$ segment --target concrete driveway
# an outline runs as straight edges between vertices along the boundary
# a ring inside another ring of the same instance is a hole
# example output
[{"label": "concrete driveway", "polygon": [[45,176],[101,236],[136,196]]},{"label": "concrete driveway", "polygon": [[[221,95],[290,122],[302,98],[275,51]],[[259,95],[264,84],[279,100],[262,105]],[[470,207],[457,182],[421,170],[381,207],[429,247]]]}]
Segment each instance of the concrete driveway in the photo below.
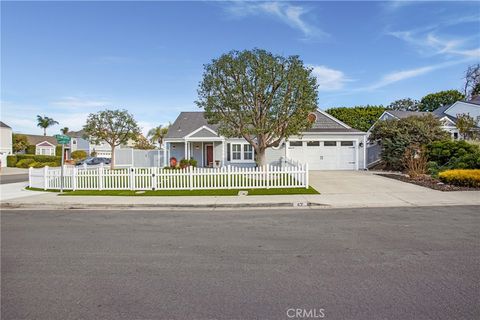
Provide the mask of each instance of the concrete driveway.
[{"label": "concrete driveway", "polygon": [[362,194],[367,193],[386,194],[406,192],[416,192],[435,191],[430,189],[415,185],[376,175],[372,172],[364,171],[310,171],[310,185],[312,186],[322,194]]}]

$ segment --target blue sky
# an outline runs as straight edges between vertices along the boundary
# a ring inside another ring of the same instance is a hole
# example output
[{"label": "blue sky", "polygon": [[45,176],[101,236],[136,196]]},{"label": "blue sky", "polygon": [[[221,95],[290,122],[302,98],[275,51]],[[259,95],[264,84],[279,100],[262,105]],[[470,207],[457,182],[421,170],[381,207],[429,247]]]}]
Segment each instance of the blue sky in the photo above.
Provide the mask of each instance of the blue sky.
[{"label": "blue sky", "polygon": [[258,47],[283,55],[299,55],[304,62],[313,68],[319,83],[319,108],[387,103],[403,97],[420,98],[427,93],[448,89],[461,89],[464,69],[480,60],[480,2],[299,2],[242,2],[1,2],[1,119],[17,132],[41,134],[42,130],[36,127],[36,114],[51,116],[61,124],[50,129],[49,134],[57,133],[60,127],[66,126],[73,130],[80,130],[88,114],[109,107],[129,109],[145,131],[156,125],[174,121],[179,111],[198,110],[194,103],[204,64],[224,53],[234,49],[240,50]]}]

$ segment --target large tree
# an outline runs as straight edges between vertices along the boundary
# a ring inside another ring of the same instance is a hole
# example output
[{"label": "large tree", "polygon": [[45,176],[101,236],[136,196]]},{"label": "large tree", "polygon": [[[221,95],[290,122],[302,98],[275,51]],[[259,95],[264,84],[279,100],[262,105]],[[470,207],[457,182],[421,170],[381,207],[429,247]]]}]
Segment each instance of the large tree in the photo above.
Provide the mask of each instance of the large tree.
[{"label": "large tree", "polygon": [[298,56],[285,57],[273,54],[261,49],[240,51],[232,51],[223,55],[204,66],[203,81],[199,84],[197,105],[205,110],[205,116],[210,124],[218,124],[220,134],[226,137],[242,137],[251,144],[255,151],[257,164],[266,165],[265,152],[267,148],[278,145],[289,136],[298,134],[310,127],[312,123],[308,120],[308,115],[317,109],[317,83],[311,69],[306,67]]},{"label": "large tree", "polygon": [[387,109],[405,111],[419,111],[420,107],[420,101],[409,98],[404,98],[402,99],[398,99],[391,103],[387,106]]},{"label": "large tree", "polygon": [[473,98],[473,96],[478,95],[480,94],[480,64],[476,64],[469,66],[465,72],[465,78],[464,76],[465,81],[464,86],[464,95],[469,99]]},{"label": "large tree", "polygon": [[162,147],[163,141],[167,134],[170,126],[170,123],[168,126],[164,126],[160,125],[156,127],[149,130],[147,134],[150,140],[150,142],[154,144],[157,143],[159,144],[159,147]]},{"label": "large tree", "polygon": [[345,123],[353,128],[363,131],[367,131],[378,119],[385,110],[385,108],[381,105],[377,106],[371,105],[366,106],[344,107],[328,108],[326,112]]},{"label": "large tree", "polygon": [[440,107],[453,104],[457,101],[464,99],[466,97],[462,93],[457,90],[448,90],[442,91],[436,93],[432,93],[425,96],[421,99],[420,104],[420,111],[433,111]]},{"label": "large tree", "polygon": [[43,128],[44,132],[44,136],[46,136],[46,129],[49,127],[59,123],[52,118],[46,117],[48,116],[43,116],[37,115],[37,126]]},{"label": "large tree", "polygon": [[459,129],[459,133],[461,134],[464,139],[470,139],[472,138],[474,133],[474,129],[477,127],[477,123],[473,117],[472,117],[468,114],[458,114],[457,117],[456,127]]},{"label": "large tree", "polygon": [[63,127],[65,128],[61,128],[60,131],[60,132],[65,135],[66,134],[69,132],[69,128],[67,127]]},{"label": "large tree", "polygon": [[12,149],[14,153],[22,152],[26,150],[28,146],[27,136],[20,134],[12,134]]},{"label": "large tree", "polygon": [[114,164],[115,148],[126,143],[130,140],[136,141],[141,133],[137,123],[131,114],[130,114],[125,110],[105,110],[95,113],[91,113],[88,117],[84,129],[86,135],[91,143],[98,144],[104,141],[111,146],[111,167],[113,170]]}]

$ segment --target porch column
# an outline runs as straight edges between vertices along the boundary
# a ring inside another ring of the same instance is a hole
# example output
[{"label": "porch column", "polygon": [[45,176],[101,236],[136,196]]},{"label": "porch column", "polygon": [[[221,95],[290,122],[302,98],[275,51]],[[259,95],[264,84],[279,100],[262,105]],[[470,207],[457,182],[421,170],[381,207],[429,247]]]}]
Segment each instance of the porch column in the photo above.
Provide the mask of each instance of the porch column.
[{"label": "porch column", "polygon": [[189,141],[185,140],[184,147],[184,158],[187,159],[188,159],[188,142]]},{"label": "porch column", "polygon": [[225,140],[222,140],[222,151],[221,166],[225,166],[226,162],[225,149]]}]

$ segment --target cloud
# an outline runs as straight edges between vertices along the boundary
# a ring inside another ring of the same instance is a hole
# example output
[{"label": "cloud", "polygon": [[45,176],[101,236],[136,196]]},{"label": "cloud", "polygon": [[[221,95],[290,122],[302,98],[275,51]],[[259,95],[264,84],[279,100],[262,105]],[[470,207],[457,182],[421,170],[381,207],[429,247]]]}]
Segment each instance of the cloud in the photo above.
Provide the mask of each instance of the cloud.
[{"label": "cloud", "polygon": [[236,1],[229,4],[226,8],[227,12],[236,17],[240,18],[248,16],[254,16],[265,15],[273,17],[293,28],[302,32],[305,40],[317,38],[324,38],[329,34],[310,23],[309,23],[305,17],[309,11],[309,9],[298,4],[292,4],[285,2],[264,2]]},{"label": "cloud", "polygon": [[109,101],[102,99],[95,100],[76,97],[65,97],[58,100],[52,102],[52,105],[60,107],[75,108],[100,108],[112,104]]},{"label": "cloud", "polygon": [[390,73],[385,75],[378,81],[369,86],[358,88],[354,91],[372,91],[392,84],[400,81],[416,77],[427,74],[431,72],[465,62],[465,59],[461,60],[446,62],[433,65],[427,66],[411,69],[398,71]]},{"label": "cloud", "polygon": [[312,74],[317,78],[317,82],[319,86],[319,91],[334,91],[342,89],[344,87],[345,83],[352,80],[347,78],[343,72],[339,70],[332,69],[322,65],[309,65],[312,69]]}]

